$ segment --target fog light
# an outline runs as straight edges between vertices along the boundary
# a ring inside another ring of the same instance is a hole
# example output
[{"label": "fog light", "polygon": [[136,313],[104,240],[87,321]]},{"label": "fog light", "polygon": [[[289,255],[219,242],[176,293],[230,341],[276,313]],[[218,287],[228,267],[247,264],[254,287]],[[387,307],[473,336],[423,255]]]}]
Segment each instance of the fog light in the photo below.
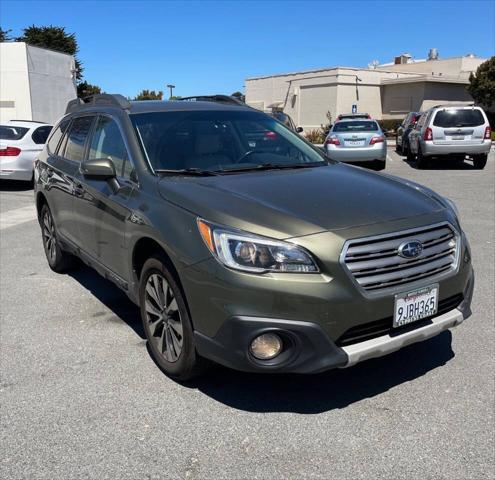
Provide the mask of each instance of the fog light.
[{"label": "fog light", "polygon": [[255,338],[251,343],[250,350],[253,356],[258,359],[263,360],[268,360],[273,358],[280,354],[282,350],[282,342],[281,338],[277,335],[272,333],[265,333]]}]

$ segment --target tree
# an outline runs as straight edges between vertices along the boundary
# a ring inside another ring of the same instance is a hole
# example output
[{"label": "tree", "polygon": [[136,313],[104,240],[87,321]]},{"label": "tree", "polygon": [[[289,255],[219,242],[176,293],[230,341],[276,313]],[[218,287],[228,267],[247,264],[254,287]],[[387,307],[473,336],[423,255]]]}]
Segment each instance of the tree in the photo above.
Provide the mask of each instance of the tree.
[{"label": "tree", "polygon": [[178,96],[174,95],[170,97],[169,100],[170,101],[177,100],[181,100],[182,98],[182,96]]},{"label": "tree", "polygon": [[0,42],[7,42],[12,40],[12,38],[10,36],[10,34],[12,30],[3,30],[0,26]]},{"label": "tree", "polygon": [[162,100],[163,96],[163,92],[161,91],[156,92],[153,90],[149,90],[145,89],[147,90],[142,90],[135,98],[134,100]]},{"label": "tree", "polygon": [[232,92],[231,96],[238,99],[243,102],[245,102],[245,95],[242,94],[242,92],[237,91],[233,93]]},{"label": "tree", "polygon": [[475,75],[471,74],[469,78],[470,83],[467,88],[468,91],[476,102],[486,107],[491,107],[495,100],[495,56],[492,56],[490,59],[480,65],[477,70]]},{"label": "tree", "polygon": [[64,27],[46,26],[38,27],[33,25],[23,30],[23,35],[17,38],[16,41],[28,43],[28,44],[54,50],[72,55],[75,57],[76,70],[76,79],[81,81],[83,68],[81,63],[76,56],[79,50],[76,38],[74,33],[67,33]]},{"label": "tree", "polygon": [[95,85],[89,84],[88,82],[84,81],[80,82],[77,86],[77,95],[79,98],[83,98],[88,96],[102,93],[100,87]]}]

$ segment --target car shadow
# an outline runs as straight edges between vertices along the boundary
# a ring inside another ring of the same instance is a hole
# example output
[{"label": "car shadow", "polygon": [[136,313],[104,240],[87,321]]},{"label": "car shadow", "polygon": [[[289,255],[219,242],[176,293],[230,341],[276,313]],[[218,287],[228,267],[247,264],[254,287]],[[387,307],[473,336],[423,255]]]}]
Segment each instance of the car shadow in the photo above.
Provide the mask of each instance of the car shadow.
[{"label": "car shadow", "polygon": [[[373,397],[404,383],[414,380],[445,364],[455,356],[452,347],[452,334],[447,331],[431,339],[409,346],[387,356],[367,361],[348,369],[337,369],[314,375],[244,373],[213,364],[200,378],[183,384],[184,388],[196,389],[211,398],[227,406],[240,410],[254,412],[291,412],[305,414],[315,414],[342,408],[365,399]],[[125,322],[141,339],[146,339],[140,318],[139,308],[116,286],[85,265],[68,273],[115,314],[114,319]]]},{"label": "car shadow", "polygon": [[95,296],[102,303],[116,315],[112,318],[126,323],[141,339],[146,339],[141,320],[139,309],[127,296],[126,294],[110,281],[101,276],[93,269],[81,263],[81,266],[69,272],[69,275]]},{"label": "car shadow", "polygon": [[387,356],[367,361],[348,369],[338,369],[314,375],[266,374],[254,374],[238,372],[218,366],[195,381],[184,385],[190,388],[195,388],[219,402],[239,410],[254,412],[291,412],[303,414],[316,414],[336,409],[344,408],[352,404],[383,393],[397,386],[420,377],[450,361],[455,355],[452,349],[452,335],[449,330],[431,339],[407,347]]},{"label": "car shadow", "polygon": [[411,161],[407,160],[407,157],[402,157],[402,160],[406,163],[412,168],[418,170],[476,170],[472,163],[468,160],[461,161],[454,159],[449,159],[451,158],[436,160],[431,160],[427,166],[421,169],[419,169],[415,161]]},{"label": "car shadow", "polygon": [[0,182],[0,191],[26,191],[33,190],[33,183],[29,181],[8,180],[2,179]]}]

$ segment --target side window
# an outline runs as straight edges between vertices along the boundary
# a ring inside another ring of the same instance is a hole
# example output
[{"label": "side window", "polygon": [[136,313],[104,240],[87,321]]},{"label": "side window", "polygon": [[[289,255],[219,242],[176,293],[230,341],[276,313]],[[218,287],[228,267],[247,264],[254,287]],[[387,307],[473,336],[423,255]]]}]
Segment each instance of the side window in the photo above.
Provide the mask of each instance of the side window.
[{"label": "side window", "polygon": [[[123,176],[130,179],[131,164],[127,159],[127,154],[125,144],[118,126],[114,120],[105,116],[100,116],[92,137],[89,153],[89,159],[105,158],[109,158],[113,161],[118,176]],[[130,169],[128,173],[126,171]]]},{"label": "side window", "polygon": [[66,141],[64,157],[70,160],[80,162],[83,160],[86,140],[91,127],[94,117],[90,116],[85,116],[83,117],[75,118],[72,123]]},{"label": "side window", "polygon": [[31,137],[35,144],[41,144],[41,145],[45,144],[48,137],[51,131],[52,127],[50,126],[43,126],[38,128],[33,132]]},{"label": "side window", "polygon": [[69,126],[70,120],[64,120],[53,130],[49,139],[48,144],[48,151],[53,154],[56,154],[58,145],[68,126]]}]

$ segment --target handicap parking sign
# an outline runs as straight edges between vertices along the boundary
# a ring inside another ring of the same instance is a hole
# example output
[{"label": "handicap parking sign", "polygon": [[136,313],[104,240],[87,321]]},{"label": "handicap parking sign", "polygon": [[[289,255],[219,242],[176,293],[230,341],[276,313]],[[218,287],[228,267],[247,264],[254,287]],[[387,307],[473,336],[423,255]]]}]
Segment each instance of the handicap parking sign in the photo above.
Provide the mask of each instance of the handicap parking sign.
[{"label": "handicap parking sign", "polygon": [[352,113],[355,114],[357,113],[357,106],[358,105],[354,104],[352,106]]}]

